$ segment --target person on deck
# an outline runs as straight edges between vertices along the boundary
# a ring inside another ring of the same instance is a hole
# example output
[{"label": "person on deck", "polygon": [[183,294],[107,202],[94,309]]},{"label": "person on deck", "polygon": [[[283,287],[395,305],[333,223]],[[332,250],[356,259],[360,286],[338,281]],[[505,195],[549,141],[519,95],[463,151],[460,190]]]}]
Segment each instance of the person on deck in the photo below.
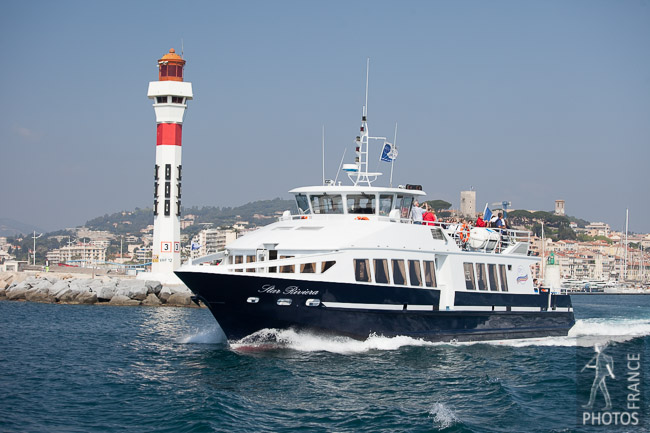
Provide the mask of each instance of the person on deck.
[{"label": "person on deck", "polygon": [[479,213],[478,217],[475,224],[476,227],[487,227],[487,222],[483,220],[483,213]]},{"label": "person on deck", "polygon": [[426,210],[423,214],[423,223],[427,225],[435,225],[432,223],[436,221],[436,216],[434,212],[427,203],[426,206]]},{"label": "person on deck", "polygon": [[506,229],[507,227],[507,225],[502,213],[498,213],[498,216],[496,221],[495,222],[494,227],[501,229]]},{"label": "person on deck", "polygon": [[416,199],[413,204],[412,213],[412,218],[415,224],[422,224],[424,211],[426,211],[421,207],[420,207],[419,203]]}]

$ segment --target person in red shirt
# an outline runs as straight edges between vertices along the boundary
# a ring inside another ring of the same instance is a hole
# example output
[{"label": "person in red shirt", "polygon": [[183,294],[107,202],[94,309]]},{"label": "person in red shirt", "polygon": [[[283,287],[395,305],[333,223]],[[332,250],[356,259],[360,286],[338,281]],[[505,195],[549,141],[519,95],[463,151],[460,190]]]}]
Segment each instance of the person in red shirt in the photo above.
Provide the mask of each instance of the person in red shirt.
[{"label": "person in red shirt", "polygon": [[483,220],[483,213],[479,213],[478,217],[475,224],[476,227],[487,227],[487,225],[486,221]]},{"label": "person in red shirt", "polygon": [[425,214],[424,212],[423,217],[423,224],[428,225],[432,225],[434,224],[432,223],[436,221],[436,216],[434,212],[427,203]]}]

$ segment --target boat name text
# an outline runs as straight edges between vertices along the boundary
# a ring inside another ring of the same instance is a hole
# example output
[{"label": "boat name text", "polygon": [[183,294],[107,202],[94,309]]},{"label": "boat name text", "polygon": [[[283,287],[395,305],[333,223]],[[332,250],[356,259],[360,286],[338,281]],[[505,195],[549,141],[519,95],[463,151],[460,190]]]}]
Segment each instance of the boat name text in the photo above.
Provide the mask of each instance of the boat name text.
[{"label": "boat name text", "polygon": [[258,290],[258,293],[280,294],[291,295],[318,295],[320,291],[314,290],[300,290],[298,286],[288,286],[282,290],[278,289],[273,285],[266,284],[262,286],[262,288]]}]

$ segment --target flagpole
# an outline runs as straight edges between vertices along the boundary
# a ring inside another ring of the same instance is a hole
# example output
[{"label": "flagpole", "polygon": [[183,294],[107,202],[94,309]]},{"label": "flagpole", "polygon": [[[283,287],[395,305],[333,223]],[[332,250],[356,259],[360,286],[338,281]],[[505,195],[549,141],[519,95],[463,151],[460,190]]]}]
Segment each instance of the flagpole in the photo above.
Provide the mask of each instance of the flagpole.
[{"label": "flagpole", "polygon": [[[392,187],[393,171],[394,163],[394,159],[391,159],[391,165],[390,184],[391,189]],[[397,148],[396,143],[397,129],[398,125],[396,121],[394,138],[393,147],[394,145],[396,150]]]}]

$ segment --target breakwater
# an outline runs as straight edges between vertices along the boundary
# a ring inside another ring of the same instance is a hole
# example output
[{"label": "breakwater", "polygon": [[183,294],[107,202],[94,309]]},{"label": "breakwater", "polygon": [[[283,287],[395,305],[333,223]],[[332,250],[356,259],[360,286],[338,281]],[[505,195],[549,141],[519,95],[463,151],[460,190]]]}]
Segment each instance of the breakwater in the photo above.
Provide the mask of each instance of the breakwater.
[{"label": "breakwater", "polygon": [[29,274],[12,272],[0,273],[0,300],[25,301],[47,303],[76,304],[95,304],[129,306],[163,306],[194,307],[198,306],[191,299],[192,295],[188,288],[182,285],[166,286],[157,281],[147,281],[124,277],[115,277],[87,278],[71,274],[55,275],[44,273]]}]

